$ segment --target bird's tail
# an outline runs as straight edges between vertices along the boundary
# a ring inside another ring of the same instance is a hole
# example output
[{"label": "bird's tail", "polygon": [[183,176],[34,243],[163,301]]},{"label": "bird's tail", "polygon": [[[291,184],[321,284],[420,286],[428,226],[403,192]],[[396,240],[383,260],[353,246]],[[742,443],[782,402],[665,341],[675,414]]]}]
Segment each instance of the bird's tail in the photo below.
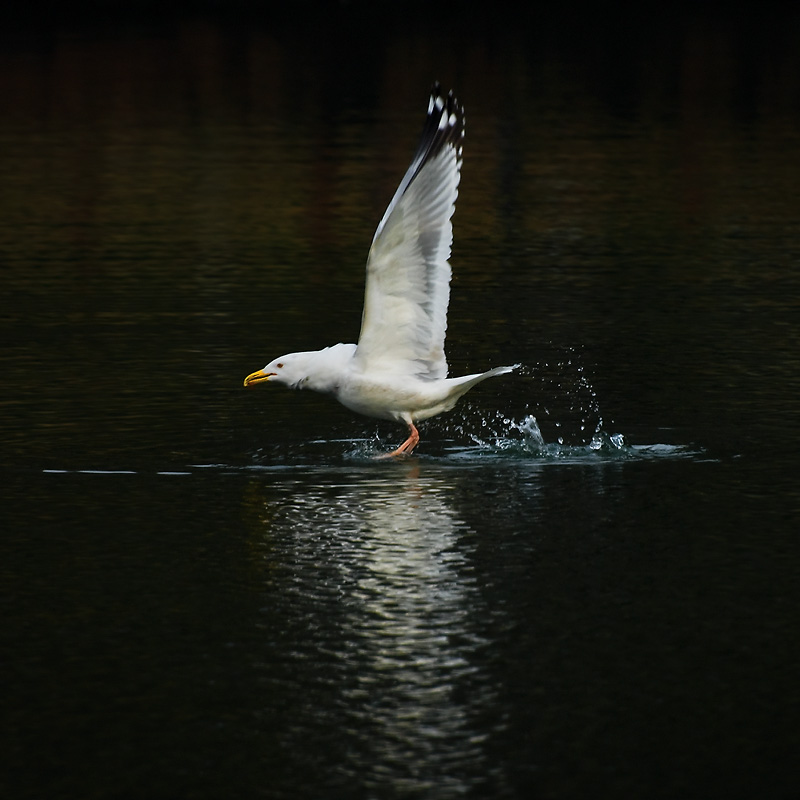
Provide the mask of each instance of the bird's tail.
[{"label": "bird's tail", "polygon": [[521,364],[516,364],[512,366],[497,367],[482,373],[469,375],[454,379],[450,379],[459,386],[460,390],[455,397],[460,397],[475,385],[489,378],[511,372],[518,368]]},{"label": "bird's tail", "polygon": [[511,372],[521,365],[497,367],[482,373],[468,375],[455,378],[449,378],[445,380],[445,394],[431,407],[435,410],[431,413],[419,413],[414,416],[414,420],[421,420],[442,412],[451,410],[462,396],[477,384],[491,377]]},{"label": "bird's tail", "polygon": [[519,363],[511,366],[507,366],[497,367],[492,369],[486,372],[481,375],[481,380],[485,378],[493,377],[495,376],[512,372],[519,368],[521,365]]}]

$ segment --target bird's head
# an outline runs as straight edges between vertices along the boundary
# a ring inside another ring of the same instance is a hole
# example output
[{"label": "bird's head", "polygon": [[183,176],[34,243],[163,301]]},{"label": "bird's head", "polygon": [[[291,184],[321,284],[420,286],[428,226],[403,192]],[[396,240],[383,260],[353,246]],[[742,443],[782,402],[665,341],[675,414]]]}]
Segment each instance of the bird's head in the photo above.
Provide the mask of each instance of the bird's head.
[{"label": "bird's head", "polygon": [[250,374],[244,380],[244,387],[250,387],[268,381],[284,384],[292,388],[300,388],[308,379],[312,353],[290,353],[275,359],[267,364],[264,368]]}]

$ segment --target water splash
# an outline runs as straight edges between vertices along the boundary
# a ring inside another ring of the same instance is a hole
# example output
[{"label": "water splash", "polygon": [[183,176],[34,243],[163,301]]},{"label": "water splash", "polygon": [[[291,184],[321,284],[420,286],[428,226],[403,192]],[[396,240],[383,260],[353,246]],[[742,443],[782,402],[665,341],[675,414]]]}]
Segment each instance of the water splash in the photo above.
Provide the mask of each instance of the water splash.
[{"label": "water splash", "polygon": [[609,433],[598,427],[587,444],[568,445],[562,441],[546,442],[535,416],[529,415],[518,421],[510,420],[504,434],[485,439],[474,436],[472,446],[452,441],[446,445],[442,454],[448,458],[473,459],[518,459],[565,463],[593,463],[614,461],[689,458],[698,457],[703,451],[686,445],[658,444],[631,445],[622,433]]},{"label": "water splash", "polygon": [[[567,444],[559,440],[547,442],[535,415],[527,414],[517,421],[496,411],[474,419],[471,414],[454,419],[447,425],[438,424],[436,432],[429,427],[420,447],[411,457],[425,459],[471,461],[484,463],[488,460],[517,460],[566,463],[588,463],[663,458],[689,458],[698,456],[702,451],[685,445],[659,444],[631,445],[623,434],[604,431],[599,422],[588,443]],[[372,437],[350,442],[354,446],[346,452],[345,459],[357,461],[371,459],[388,451],[395,440],[381,439],[377,434]]]}]

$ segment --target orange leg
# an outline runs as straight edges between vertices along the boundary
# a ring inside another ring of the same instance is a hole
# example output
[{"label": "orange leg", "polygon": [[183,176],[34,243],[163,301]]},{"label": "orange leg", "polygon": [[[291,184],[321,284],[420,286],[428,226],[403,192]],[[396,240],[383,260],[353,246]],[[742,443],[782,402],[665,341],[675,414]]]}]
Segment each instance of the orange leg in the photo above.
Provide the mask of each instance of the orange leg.
[{"label": "orange leg", "polygon": [[420,438],[418,431],[413,422],[409,422],[409,437],[396,449],[394,451],[377,456],[377,458],[388,458],[409,455],[418,443]]}]

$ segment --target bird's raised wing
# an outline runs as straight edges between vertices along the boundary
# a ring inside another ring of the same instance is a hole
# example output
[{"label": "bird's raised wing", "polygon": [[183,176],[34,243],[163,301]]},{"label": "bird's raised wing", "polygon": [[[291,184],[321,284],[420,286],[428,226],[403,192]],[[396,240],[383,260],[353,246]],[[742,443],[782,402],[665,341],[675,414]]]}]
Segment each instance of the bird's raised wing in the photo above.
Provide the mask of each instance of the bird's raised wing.
[{"label": "bird's raised wing", "polygon": [[464,113],[453,94],[444,95],[436,83],[431,94],[427,117],[418,149],[376,231],[368,257],[364,308],[360,335],[354,359],[355,365],[364,371],[412,375],[426,379],[439,379],[447,376],[447,364],[444,349],[451,270],[448,262],[452,241],[452,217],[458,192],[464,131]]}]

